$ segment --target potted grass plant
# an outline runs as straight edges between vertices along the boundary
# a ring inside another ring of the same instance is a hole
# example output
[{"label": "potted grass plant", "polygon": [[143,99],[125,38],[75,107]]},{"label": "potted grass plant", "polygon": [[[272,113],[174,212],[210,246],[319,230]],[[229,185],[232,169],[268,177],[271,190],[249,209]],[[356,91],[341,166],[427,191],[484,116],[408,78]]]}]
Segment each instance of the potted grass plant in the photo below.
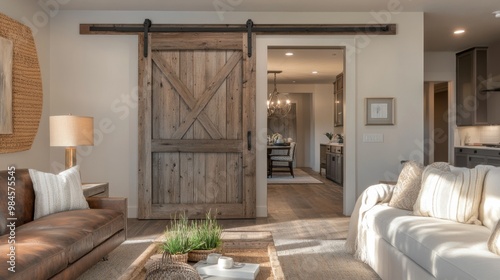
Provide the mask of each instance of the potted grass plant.
[{"label": "potted grass plant", "polygon": [[188,262],[188,252],[192,250],[199,245],[191,242],[194,240],[191,240],[192,228],[186,216],[182,213],[177,220],[175,216],[171,221],[169,226],[164,232],[165,237],[164,241],[160,244],[160,252],[162,253],[166,252],[171,255],[172,261],[182,262]]},{"label": "potted grass plant", "polygon": [[210,211],[206,213],[206,218],[202,220],[193,221],[191,225],[192,231],[190,237],[190,242],[194,248],[188,253],[188,260],[194,262],[207,259],[208,254],[218,252],[220,248],[221,242],[222,227],[218,223],[215,217],[211,215]]}]

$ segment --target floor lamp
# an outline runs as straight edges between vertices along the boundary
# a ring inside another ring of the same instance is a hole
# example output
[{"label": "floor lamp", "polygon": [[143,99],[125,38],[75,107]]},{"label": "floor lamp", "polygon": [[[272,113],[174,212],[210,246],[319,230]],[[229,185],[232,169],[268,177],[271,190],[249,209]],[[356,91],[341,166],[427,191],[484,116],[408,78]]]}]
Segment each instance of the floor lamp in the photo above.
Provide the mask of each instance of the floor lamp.
[{"label": "floor lamp", "polygon": [[65,168],[67,169],[76,165],[76,146],[93,146],[94,140],[93,118],[91,117],[67,115],[62,115],[60,116],[50,116],[50,146],[62,146],[66,147],[65,154]]}]

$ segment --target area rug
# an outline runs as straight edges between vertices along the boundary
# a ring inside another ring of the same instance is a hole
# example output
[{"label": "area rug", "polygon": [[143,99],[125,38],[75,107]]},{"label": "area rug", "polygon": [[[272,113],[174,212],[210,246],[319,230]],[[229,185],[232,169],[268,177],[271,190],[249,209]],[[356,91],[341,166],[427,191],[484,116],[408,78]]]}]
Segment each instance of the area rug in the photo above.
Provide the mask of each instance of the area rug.
[{"label": "area rug", "polygon": [[273,173],[272,178],[267,178],[267,183],[270,184],[323,184],[322,182],[318,180],[307,174],[307,173],[300,169],[294,169],[294,173],[295,177],[292,177],[290,173],[288,172],[279,172]]},{"label": "area rug", "polygon": [[[159,238],[154,239],[144,238],[127,240],[109,254],[108,260],[99,262],[79,277],[76,280],[115,279],[120,280],[143,279],[146,277],[143,267],[148,266],[147,262],[156,250],[151,250],[151,248],[155,248]],[[224,255],[232,257],[236,262],[261,263],[260,272],[256,280],[271,280],[273,273],[280,275],[277,279],[283,279],[283,273],[280,266],[275,248],[273,244],[268,244],[273,242],[271,233],[267,232],[270,237],[268,238],[266,234],[260,235],[254,235],[250,232],[235,232],[236,234],[249,235],[248,240],[238,239],[232,239],[228,241],[228,245],[223,246]],[[264,238],[262,241],[257,238]],[[209,277],[212,280],[217,278]],[[246,241],[249,245],[244,245]],[[225,235],[223,233],[223,240]]]},{"label": "area rug", "polygon": [[260,230],[268,230],[272,232],[274,242],[280,264],[284,274],[284,279],[289,280],[300,280],[304,279],[325,280],[357,280],[361,279],[366,280],[380,280],[377,274],[366,264],[356,259],[345,250],[345,239],[343,236],[347,234],[343,230],[349,222],[349,217],[339,217],[331,218],[319,217],[316,219],[301,219],[267,224],[247,226],[236,228],[241,231]]},{"label": "area rug", "polygon": [[130,239],[125,241],[118,247],[110,253],[107,260],[101,261],[82,274],[77,280],[113,279],[119,279],[120,277],[135,260],[146,250],[156,237],[146,238]]},{"label": "area rug", "polygon": [[350,280],[358,279],[375,280],[380,280],[377,274],[365,264],[353,258],[344,248],[345,240],[329,240],[307,239],[279,239],[275,241],[279,259],[282,265],[287,280],[304,279],[329,280],[329,279]]},{"label": "area rug", "polygon": [[[376,273],[365,264],[353,258],[345,249],[345,239],[335,239],[336,234],[335,223],[340,218],[332,219],[299,220],[274,224],[264,224],[232,229],[245,231],[264,230],[273,230],[273,237],[278,258],[284,273],[284,278],[279,279],[294,280],[306,279],[325,280],[335,279],[344,280],[355,280],[359,279],[374,280],[380,280]],[[78,280],[113,279],[118,279],[137,258],[147,249],[154,239],[147,239],[127,240],[110,254],[108,261],[101,261],[78,278]]]}]

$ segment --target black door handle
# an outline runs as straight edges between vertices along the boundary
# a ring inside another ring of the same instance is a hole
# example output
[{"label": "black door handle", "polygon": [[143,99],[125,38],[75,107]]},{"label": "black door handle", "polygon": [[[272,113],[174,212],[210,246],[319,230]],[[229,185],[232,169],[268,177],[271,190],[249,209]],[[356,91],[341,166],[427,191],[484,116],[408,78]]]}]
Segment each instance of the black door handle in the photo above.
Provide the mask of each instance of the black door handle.
[{"label": "black door handle", "polygon": [[247,147],[248,151],[251,151],[252,147],[252,142],[251,144],[252,137],[252,135],[251,131],[248,131],[247,134]]}]

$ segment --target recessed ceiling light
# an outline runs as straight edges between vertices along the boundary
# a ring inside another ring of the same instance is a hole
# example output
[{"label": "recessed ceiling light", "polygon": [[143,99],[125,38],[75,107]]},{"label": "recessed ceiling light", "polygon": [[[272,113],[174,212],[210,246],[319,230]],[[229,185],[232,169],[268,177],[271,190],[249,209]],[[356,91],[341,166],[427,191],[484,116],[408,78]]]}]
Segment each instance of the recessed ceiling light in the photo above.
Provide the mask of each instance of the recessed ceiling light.
[{"label": "recessed ceiling light", "polygon": [[496,18],[500,18],[500,10],[494,12],[493,13],[495,17]]},{"label": "recessed ceiling light", "polygon": [[456,34],[456,35],[465,33],[465,30],[463,29],[458,29],[456,30],[452,33]]},{"label": "recessed ceiling light", "polygon": [[312,71],[312,74],[318,74],[318,71]]},{"label": "recessed ceiling light", "polygon": [[284,54],[287,56],[292,56],[295,54],[292,52],[288,52]]}]

